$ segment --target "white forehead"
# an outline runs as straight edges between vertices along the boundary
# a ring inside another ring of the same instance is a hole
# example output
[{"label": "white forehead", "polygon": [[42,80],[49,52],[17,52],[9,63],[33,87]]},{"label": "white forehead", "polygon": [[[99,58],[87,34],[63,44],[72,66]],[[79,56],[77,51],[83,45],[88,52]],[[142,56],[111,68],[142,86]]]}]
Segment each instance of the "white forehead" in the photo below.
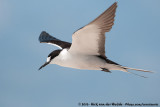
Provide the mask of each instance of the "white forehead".
[{"label": "white forehead", "polygon": [[51,56],[49,57],[47,57],[47,62],[49,62],[51,58]]}]

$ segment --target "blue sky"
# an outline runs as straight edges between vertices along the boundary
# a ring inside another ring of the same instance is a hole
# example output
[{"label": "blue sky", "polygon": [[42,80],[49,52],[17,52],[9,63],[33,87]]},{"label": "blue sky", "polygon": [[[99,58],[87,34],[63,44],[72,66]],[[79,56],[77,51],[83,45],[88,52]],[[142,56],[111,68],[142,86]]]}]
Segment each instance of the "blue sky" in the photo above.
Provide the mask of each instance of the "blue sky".
[{"label": "blue sky", "polygon": [[41,31],[45,31],[58,38],[70,42],[72,41],[72,33],[81,27],[85,25],[94,19],[110,6],[115,0],[41,0],[0,0],[0,50],[1,48],[0,57],[0,104],[1,107],[72,107],[78,107],[79,102],[89,103],[91,102],[110,103],[115,102],[128,103],[160,103],[160,84],[159,86],[160,78],[159,68],[160,60],[160,34],[159,30],[160,22],[160,11],[159,0],[124,0],[118,1],[118,7],[116,12],[115,23],[112,29],[109,33],[106,33],[106,54],[108,58],[122,65],[130,67],[138,68],[155,71],[154,75],[150,73],[143,73],[136,71],[132,71],[150,78],[146,79],[133,75],[119,71],[113,71],[111,74],[100,71],[96,71],[80,70],[61,67],[57,65],[49,65],[40,71],[38,69],[46,60],[49,53],[57,48],[50,45],[39,43],[38,38]]}]

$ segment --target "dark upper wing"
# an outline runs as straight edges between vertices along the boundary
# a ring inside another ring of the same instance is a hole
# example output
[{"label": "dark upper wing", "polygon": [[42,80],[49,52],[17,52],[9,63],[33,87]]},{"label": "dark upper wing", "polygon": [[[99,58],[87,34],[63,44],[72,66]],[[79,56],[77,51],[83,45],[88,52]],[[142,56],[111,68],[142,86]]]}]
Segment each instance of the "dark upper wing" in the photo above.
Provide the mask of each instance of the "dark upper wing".
[{"label": "dark upper wing", "polygon": [[117,2],[116,2],[113,4],[105,11],[103,13],[90,23],[88,24],[93,24],[97,25],[98,28],[102,30],[101,31],[102,33],[109,32],[111,29],[114,23],[114,19],[117,6]]},{"label": "dark upper wing", "polygon": [[63,41],[60,40],[50,35],[44,31],[43,30],[39,37],[40,44],[41,43],[46,43],[54,45],[62,49],[65,48],[70,48],[71,44],[71,43]]}]

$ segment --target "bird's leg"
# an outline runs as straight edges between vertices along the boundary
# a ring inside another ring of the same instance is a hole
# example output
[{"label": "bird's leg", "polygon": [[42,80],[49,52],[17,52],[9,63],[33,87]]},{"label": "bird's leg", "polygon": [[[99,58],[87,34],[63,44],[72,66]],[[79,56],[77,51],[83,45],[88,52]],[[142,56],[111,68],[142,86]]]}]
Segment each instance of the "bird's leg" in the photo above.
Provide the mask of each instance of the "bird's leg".
[{"label": "bird's leg", "polygon": [[103,71],[111,73],[111,71],[109,71],[109,70],[105,68],[101,68],[102,70],[100,71]]}]

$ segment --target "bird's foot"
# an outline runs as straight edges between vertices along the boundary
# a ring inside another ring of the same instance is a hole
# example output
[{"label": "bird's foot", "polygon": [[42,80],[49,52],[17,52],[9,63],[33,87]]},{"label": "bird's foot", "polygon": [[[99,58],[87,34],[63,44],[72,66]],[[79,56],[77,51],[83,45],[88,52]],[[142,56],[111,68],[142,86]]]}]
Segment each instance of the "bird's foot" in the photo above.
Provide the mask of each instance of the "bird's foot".
[{"label": "bird's foot", "polygon": [[101,68],[102,70],[100,71],[103,71],[111,73],[111,71],[109,71],[109,70],[105,68]]}]

